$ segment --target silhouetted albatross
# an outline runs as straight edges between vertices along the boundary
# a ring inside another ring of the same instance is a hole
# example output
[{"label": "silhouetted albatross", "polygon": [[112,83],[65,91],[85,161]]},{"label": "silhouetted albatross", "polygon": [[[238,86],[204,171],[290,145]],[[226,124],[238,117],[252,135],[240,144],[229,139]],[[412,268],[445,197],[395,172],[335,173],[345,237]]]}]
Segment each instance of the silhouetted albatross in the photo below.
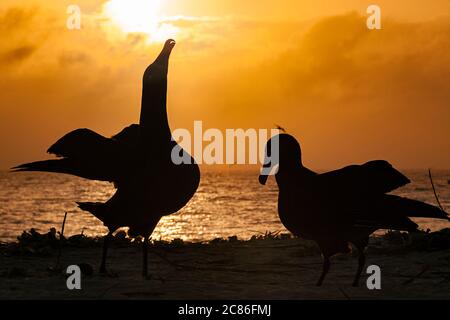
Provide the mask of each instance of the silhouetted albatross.
[{"label": "silhouetted albatross", "polygon": [[[323,271],[316,285],[321,285],[330,267],[330,257],[338,253],[346,253],[350,252],[349,242],[353,244],[359,250],[359,263],[353,286],[357,286],[365,263],[364,249],[368,245],[369,235],[378,229],[387,229],[400,230],[412,232],[417,231],[418,225],[407,217],[423,217],[443,219],[449,219],[447,214],[437,207],[418,201],[397,196],[385,194],[409,183],[409,179],[391,166],[388,162],[381,160],[371,161],[361,165],[353,165],[337,170],[321,174],[317,174],[302,165],[301,149],[299,144],[295,138],[287,134],[280,134],[270,139],[266,146],[266,159],[264,166],[267,169],[275,167],[276,163],[271,163],[267,155],[274,141],[279,141],[279,167],[275,177],[279,188],[278,209],[280,220],[287,229],[297,236],[316,241],[323,254]],[[267,175],[260,174],[259,182],[264,185],[268,179]]]},{"label": "silhouetted albatross", "polygon": [[[88,129],[78,129],[64,136],[49,148],[48,152],[61,158],[60,159],[35,162],[21,165],[15,168],[16,171],[44,171],[70,174],[89,179],[113,182],[117,188],[116,193],[105,203],[78,203],[80,208],[91,213],[103,222],[110,231],[105,238],[100,272],[106,272],[106,257],[109,239],[114,231],[121,227],[129,227],[129,235],[133,237],[140,236],[144,237],[143,246],[143,275],[147,276],[147,241],[161,217],[176,212],[186,205],[196,191],[200,180],[200,170],[191,156],[191,164],[176,165],[172,162],[171,154],[177,143],[173,141],[169,126],[166,108],[168,61],[176,41],[168,40],[156,60],[145,71],[143,78],[142,105],[139,125],[133,124],[111,138],[104,137]],[[185,159],[190,156],[183,150]]]}]

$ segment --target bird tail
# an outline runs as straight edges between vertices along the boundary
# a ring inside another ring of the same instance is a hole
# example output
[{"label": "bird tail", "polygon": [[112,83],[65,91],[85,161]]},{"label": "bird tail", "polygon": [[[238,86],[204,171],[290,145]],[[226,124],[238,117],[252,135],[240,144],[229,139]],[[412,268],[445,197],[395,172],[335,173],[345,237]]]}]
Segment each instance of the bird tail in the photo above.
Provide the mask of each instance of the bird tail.
[{"label": "bird tail", "polygon": [[399,197],[393,201],[392,200],[392,204],[395,208],[395,206],[402,211],[405,212],[408,217],[414,217],[433,218],[446,220],[450,221],[448,214],[444,211],[438,207],[427,203],[416,200],[405,198]]},{"label": "bird tail", "polygon": [[[113,182],[115,178],[111,172],[114,172],[112,167],[107,164],[102,164],[95,160],[83,161],[79,159],[65,158],[56,159],[40,161],[22,164],[18,166],[11,168],[11,172],[24,172],[31,171],[69,174],[88,179],[95,180],[108,181]],[[110,165],[113,162],[109,162]]]},{"label": "bird tail", "polygon": [[96,202],[76,202],[78,206],[81,210],[89,212],[96,217],[102,221],[104,221],[105,216],[104,203]]},{"label": "bird tail", "polygon": [[68,159],[57,159],[55,160],[49,160],[26,163],[12,168],[11,170],[14,172],[32,171],[49,172],[62,173],[73,174],[74,170],[70,163]]}]

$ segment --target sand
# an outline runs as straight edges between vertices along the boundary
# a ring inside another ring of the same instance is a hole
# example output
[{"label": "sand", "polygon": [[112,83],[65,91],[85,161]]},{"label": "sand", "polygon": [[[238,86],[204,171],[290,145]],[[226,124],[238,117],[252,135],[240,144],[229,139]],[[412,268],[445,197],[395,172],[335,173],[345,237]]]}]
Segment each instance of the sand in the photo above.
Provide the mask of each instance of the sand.
[{"label": "sand", "polygon": [[[143,279],[141,275],[141,244],[124,239],[123,234],[118,235],[109,252],[109,275],[102,275],[97,272],[101,253],[101,238],[93,239],[82,236],[75,236],[64,242],[60,263],[64,268],[59,271],[49,271],[49,267],[54,267],[58,251],[59,240],[53,231],[47,235],[27,234],[15,243],[4,243],[0,245],[0,299],[450,299],[450,230],[446,229],[438,233],[426,234],[413,238],[394,233],[372,239],[368,251],[368,265],[377,264],[381,269],[381,290],[369,290],[366,285],[367,274],[363,273],[361,286],[357,288],[350,286],[357,264],[357,259],[352,254],[333,257],[332,268],[322,287],[316,287],[315,283],[321,271],[321,257],[314,243],[285,235],[265,235],[246,241],[239,241],[235,237],[225,240],[217,240],[207,243],[187,243],[177,240],[170,243],[156,242],[151,245],[149,260],[151,279]],[[65,266],[73,264],[84,263],[94,268],[94,274],[81,276],[82,290],[68,290],[66,286]]]}]

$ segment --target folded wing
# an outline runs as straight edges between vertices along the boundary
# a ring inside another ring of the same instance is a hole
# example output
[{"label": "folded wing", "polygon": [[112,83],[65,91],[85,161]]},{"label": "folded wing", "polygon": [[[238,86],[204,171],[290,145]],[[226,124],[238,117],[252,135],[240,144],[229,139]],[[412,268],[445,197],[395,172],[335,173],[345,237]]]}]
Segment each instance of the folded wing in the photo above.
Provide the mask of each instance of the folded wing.
[{"label": "folded wing", "polygon": [[389,162],[382,160],[374,160],[361,165],[353,165],[337,170],[318,175],[316,178],[317,183],[328,188],[330,192],[345,195],[345,194],[358,195],[362,196],[388,193],[411,182],[409,179],[393,167]]},{"label": "folded wing", "polygon": [[[410,220],[409,217],[422,217],[444,219],[448,219],[447,213],[432,205],[419,201],[393,195],[385,194],[409,183],[409,179],[385,161],[378,160],[359,165],[349,166],[339,170],[329,172],[315,176],[312,184],[316,194],[320,194],[320,198],[315,199],[316,203],[321,202],[330,220],[353,222],[354,225],[384,229],[416,230],[417,224]],[[342,216],[330,216],[334,213]]]}]

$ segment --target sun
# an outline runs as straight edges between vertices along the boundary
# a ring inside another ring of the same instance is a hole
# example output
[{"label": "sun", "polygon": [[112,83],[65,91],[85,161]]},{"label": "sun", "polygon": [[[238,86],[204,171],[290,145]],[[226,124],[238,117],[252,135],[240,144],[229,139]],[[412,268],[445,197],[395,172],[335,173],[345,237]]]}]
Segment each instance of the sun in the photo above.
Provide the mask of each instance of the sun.
[{"label": "sun", "polygon": [[147,35],[150,42],[162,42],[169,38],[174,38],[178,32],[178,28],[169,23],[164,22],[162,17],[160,16],[163,3],[163,0],[110,0],[104,4],[103,9],[104,15],[120,28],[123,33],[142,33]]}]

